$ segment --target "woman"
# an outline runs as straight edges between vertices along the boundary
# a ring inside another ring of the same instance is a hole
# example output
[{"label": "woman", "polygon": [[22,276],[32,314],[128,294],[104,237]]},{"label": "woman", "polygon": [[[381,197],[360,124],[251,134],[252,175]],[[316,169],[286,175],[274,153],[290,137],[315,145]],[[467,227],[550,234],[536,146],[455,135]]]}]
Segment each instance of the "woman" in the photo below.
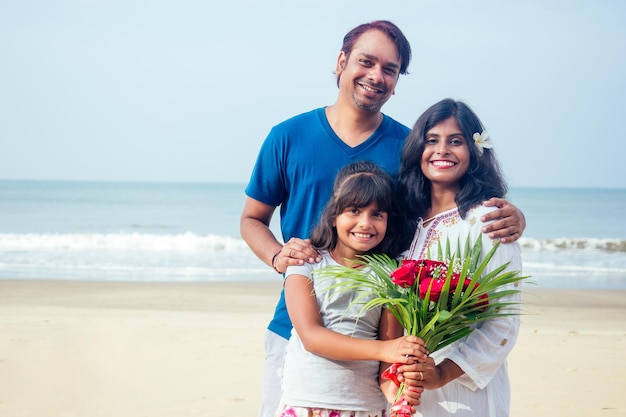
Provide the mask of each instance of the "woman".
[{"label": "woman", "polygon": [[[484,256],[495,242],[480,232],[484,224],[480,218],[492,209],[482,206],[481,202],[492,197],[504,197],[507,187],[483,125],[471,109],[462,102],[446,99],[432,106],[419,117],[404,146],[399,174],[400,190],[406,197],[407,212],[415,221],[416,228],[410,248],[404,257],[408,259],[424,259],[429,250],[436,252],[438,243],[464,241],[469,236],[472,242],[482,235]],[[425,388],[417,414],[429,417],[445,416],[500,417],[509,415],[510,390],[506,359],[517,339],[520,317],[503,315],[480,323],[470,335],[431,355],[432,361],[410,367],[406,366],[400,369],[407,371],[406,375],[421,380]],[[508,270],[521,271],[521,252],[518,243],[501,244],[489,264],[487,272],[508,262]],[[521,296],[519,292],[500,300],[519,303]]]}]

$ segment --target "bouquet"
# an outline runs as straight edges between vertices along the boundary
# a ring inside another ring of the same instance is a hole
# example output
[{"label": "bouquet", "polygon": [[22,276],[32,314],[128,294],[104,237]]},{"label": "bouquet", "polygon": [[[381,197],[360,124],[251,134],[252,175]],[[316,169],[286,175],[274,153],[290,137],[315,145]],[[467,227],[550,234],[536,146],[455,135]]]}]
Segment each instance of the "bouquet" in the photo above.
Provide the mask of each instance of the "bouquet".
[{"label": "bouquet", "polygon": [[[459,240],[453,253],[449,239],[443,248],[439,242],[436,258],[428,252],[423,260],[404,260],[400,263],[386,255],[364,255],[352,266],[328,266],[315,271],[316,276],[336,279],[329,287],[347,291],[352,291],[358,294],[353,303],[363,303],[362,311],[383,306],[389,308],[408,334],[418,336],[424,341],[429,352],[434,352],[470,334],[473,330],[473,325],[497,316],[518,314],[514,304],[501,299],[518,291],[516,282],[529,277],[521,277],[519,271],[505,271],[508,262],[485,274],[485,270],[501,242],[497,241],[481,262],[482,236],[472,245],[468,236],[463,246]],[[397,380],[398,364],[394,364],[381,375],[385,378],[393,380],[399,387],[395,401],[391,408],[391,415],[399,417],[410,416],[410,406],[402,395],[405,386]],[[509,284],[514,284],[512,288],[502,289]]]}]

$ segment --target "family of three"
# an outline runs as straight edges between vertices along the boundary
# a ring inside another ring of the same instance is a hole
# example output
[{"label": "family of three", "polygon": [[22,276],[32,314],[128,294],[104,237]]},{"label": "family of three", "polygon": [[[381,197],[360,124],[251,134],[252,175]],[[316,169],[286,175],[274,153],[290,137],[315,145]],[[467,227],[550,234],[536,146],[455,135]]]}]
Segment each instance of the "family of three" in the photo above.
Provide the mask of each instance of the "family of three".
[{"label": "family of three", "polygon": [[[401,363],[400,374],[406,384],[405,397],[416,413],[428,416],[508,416],[509,394],[506,358],[515,342],[519,324],[515,315],[484,321],[470,335],[431,355],[419,338],[403,335],[403,329],[386,309],[372,309],[363,314],[360,308],[351,304],[353,293],[331,294],[316,282],[313,271],[325,265],[345,264],[365,254],[381,253],[400,258],[419,258],[445,237],[483,236],[483,245],[489,247],[496,238],[502,242],[492,263],[496,266],[508,262],[511,269],[521,270],[520,251],[516,242],[525,227],[524,217],[516,207],[504,200],[506,186],[480,120],[465,103],[447,99],[435,104],[420,116],[412,130],[382,113],[381,108],[394,92],[400,75],[406,73],[411,56],[410,45],[398,27],[387,21],[377,21],[357,26],[346,35],[335,68],[339,92],[335,103],[294,117],[274,127],[263,144],[246,191],[247,196],[241,219],[241,235],[256,255],[285,278],[284,288],[266,334],[261,417],[288,416],[385,416],[397,386],[379,376],[388,363]],[[281,243],[268,227],[276,208],[280,206]]]}]

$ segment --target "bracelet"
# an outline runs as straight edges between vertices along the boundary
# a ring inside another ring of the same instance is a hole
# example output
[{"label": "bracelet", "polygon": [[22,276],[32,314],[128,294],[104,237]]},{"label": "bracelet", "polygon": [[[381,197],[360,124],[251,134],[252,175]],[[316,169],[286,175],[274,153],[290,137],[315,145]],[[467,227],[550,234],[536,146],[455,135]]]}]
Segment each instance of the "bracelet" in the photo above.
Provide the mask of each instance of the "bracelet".
[{"label": "bracelet", "polygon": [[282,250],[282,248],[274,254],[271,261],[271,265],[272,267],[277,273],[282,274],[284,273],[280,271],[276,268],[275,263],[277,257],[280,253]]}]

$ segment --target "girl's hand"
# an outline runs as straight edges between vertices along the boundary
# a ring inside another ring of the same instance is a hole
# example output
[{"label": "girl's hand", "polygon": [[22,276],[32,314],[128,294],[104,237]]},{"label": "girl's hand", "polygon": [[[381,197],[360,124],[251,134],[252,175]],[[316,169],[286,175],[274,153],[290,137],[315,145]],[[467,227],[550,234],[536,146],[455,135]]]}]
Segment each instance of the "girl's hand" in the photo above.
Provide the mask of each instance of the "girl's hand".
[{"label": "girl's hand", "polygon": [[396,339],[381,341],[381,353],[379,358],[380,362],[407,364],[411,364],[417,361],[422,361],[427,359],[427,353],[423,340],[415,336],[403,336]]}]

